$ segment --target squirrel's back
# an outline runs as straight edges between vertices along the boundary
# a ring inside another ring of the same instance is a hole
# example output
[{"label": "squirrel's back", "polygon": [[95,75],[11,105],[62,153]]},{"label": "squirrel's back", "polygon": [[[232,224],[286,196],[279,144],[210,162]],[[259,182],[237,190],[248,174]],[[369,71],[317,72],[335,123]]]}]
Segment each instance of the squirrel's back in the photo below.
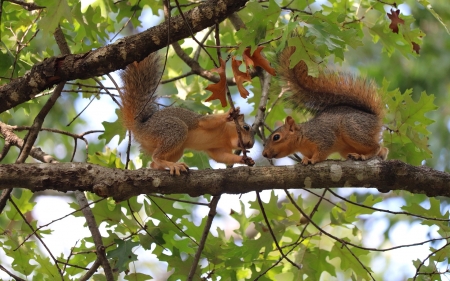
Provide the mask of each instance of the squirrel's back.
[{"label": "squirrel's back", "polygon": [[315,113],[334,106],[348,106],[379,116],[383,116],[383,110],[381,98],[377,92],[377,88],[372,81],[360,78],[347,74],[327,72],[320,72],[318,77],[313,77],[308,75],[308,68],[305,62],[301,61],[294,67],[290,69],[290,57],[294,52],[294,47],[288,47],[283,50],[278,59],[278,65],[277,73],[287,88],[291,92],[285,99],[295,107],[302,108],[310,112]]}]

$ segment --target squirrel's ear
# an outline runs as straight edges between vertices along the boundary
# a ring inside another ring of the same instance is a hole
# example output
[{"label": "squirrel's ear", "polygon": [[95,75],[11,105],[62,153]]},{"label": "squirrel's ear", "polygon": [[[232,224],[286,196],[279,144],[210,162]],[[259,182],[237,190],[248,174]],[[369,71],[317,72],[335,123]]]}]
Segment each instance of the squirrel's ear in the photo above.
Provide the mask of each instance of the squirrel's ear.
[{"label": "squirrel's ear", "polygon": [[295,125],[295,122],[291,116],[287,116],[285,121],[285,125],[289,125],[290,126]]},{"label": "squirrel's ear", "polygon": [[285,121],[285,125],[290,131],[294,131],[294,130],[298,129],[294,119],[290,116],[287,116]]},{"label": "squirrel's ear", "polygon": [[239,114],[237,118],[238,121],[244,122],[244,114]]}]

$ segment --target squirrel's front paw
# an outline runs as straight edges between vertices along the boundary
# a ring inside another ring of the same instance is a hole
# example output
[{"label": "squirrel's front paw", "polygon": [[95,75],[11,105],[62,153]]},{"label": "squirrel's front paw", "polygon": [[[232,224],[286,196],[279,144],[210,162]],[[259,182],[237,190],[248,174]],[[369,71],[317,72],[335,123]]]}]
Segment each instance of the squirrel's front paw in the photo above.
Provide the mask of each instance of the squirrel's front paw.
[{"label": "squirrel's front paw", "polygon": [[245,164],[249,166],[253,166],[255,165],[255,161],[250,157],[246,156],[242,156],[242,158],[240,162],[243,164]]},{"label": "squirrel's front paw", "polygon": [[308,158],[304,156],[302,159],[301,163],[304,165],[307,165],[311,163],[312,164],[314,164],[312,160],[313,159]]},{"label": "squirrel's front paw", "polygon": [[236,107],[234,111],[233,108],[230,108],[229,112],[228,110],[227,121],[232,121],[239,116],[240,112],[240,107]]}]

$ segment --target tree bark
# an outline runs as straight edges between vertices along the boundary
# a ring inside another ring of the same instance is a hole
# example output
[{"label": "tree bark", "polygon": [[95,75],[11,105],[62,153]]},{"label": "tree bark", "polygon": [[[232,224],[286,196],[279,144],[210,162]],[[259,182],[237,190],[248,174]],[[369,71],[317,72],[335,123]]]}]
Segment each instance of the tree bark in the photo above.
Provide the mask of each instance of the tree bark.
[{"label": "tree bark", "polygon": [[180,15],[171,18],[170,25],[166,21],[141,33],[122,38],[111,44],[83,54],[67,55],[48,58],[41,62],[34,65],[30,71],[26,72],[24,76],[13,80],[9,83],[0,87],[0,113],[5,111],[31,99],[44,90],[63,81],[68,81],[76,79],[85,79],[106,74],[119,69],[123,69],[129,64],[135,61],[140,61],[152,53],[172,43],[188,37],[204,29],[222,21],[245,5],[248,0],[209,0],[184,13],[186,20],[191,28],[190,30]]},{"label": "tree bark", "polygon": [[192,170],[179,176],[170,176],[169,172],[148,169],[130,170],[113,169],[85,163],[31,164],[6,164],[0,165],[0,189],[19,187],[28,189],[34,192],[50,189],[66,192],[77,190],[94,192],[98,195],[112,197],[119,202],[140,194],[156,193],[165,194],[187,193],[192,196],[197,196],[205,194],[217,195],[226,193],[235,194],[274,189],[297,189],[301,188],[312,189],[328,187],[354,187],[363,188],[374,187],[384,192],[392,190],[404,190],[414,193],[421,193],[430,196],[450,196],[450,174],[434,170],[425,166],[415,167],[397,160],[385,161],[374,159],[362,162],[354,161],[338,161],[330,160],[313,165],[304,166],[300,165],[272,167],[239,167],[231,169],[202,170],[200,171]]}]

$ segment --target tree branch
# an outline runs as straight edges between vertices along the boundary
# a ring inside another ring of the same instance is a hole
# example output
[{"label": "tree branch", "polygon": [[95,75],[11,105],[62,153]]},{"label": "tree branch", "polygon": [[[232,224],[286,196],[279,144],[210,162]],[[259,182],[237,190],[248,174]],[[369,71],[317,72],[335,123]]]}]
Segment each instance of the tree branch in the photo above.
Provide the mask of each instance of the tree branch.
[{"label": "tree branch", "polygon": [[33,164],[0,164],[0,189],[19,187],[28,189],[34,192],[50,189],[66,192],[78,190],[94,192],[98,195],[112,197],[119,202],[137,195],[150,193],[169,194],[185,193],[194,196],[206,194],[218,195],[224,193],[235,194],[274,189],[295,189],[302,188],[311,189],[329,187],[357,187],[362,188],[375,187],[386,192],[390,190],[404,190],[414,193],[421,193],[430,196],[445,196],[450,197],[450,174],[439,171],[423,166],[417,167],[409,165],[397,160],[383,161],[374,159],[363,162],[330,160],[313,165],[304,166],[300,165],[272,167],[239,167],[231,169],[207,170],[196,171],[192,170],[177,177],[171,176],[168,172],[149,169],[141,169],[131,171],[107,168],[96,165],[83,163]]},{"label": "tree branch", "polygon": [[[41,62],[34,65],[30,71],[26,72],[24,76],[13,80],[9,83],[0,87],[0,113],[5,111],[33,98],[40,92],[61,82],[77,79],[85,79],[106,74],[113,71],[124,68],[129,64],[135,61],[140,61],[152,53],[179,40],[189,37],[191,33],[180,15],[171,18],[170,27],[171,38],[167,39],[168,22],[164,22],[141,33],[122,38],[112,44],[88,52],[83,54],[69,55],[48,58]],[[248,0],[209,0],[184,13],[185,17],[192,29],[193,34],[224,20],[228,16],[243,7]]]}]

